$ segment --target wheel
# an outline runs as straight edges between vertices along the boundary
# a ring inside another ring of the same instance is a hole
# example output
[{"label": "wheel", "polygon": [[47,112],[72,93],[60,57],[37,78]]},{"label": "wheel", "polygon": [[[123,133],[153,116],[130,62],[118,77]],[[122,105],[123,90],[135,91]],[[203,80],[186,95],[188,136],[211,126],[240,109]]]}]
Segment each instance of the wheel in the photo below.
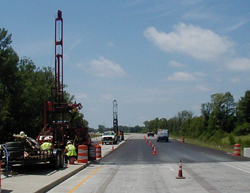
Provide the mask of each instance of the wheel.
[{"label": "wheel", "polygon": [[65,156],[63,152],[61,152],[60,155],[61,155],[60,158],[60,168],[64,167],[65,163]]},{"label": "wheel", "polygon": [[8,151],[18,151],[23,150],[23,144],[21,142],[15,141],[13,142],[7,142],[6,141],[5,146]]},{"label": "wheel", "polygon": [[10,159],[20,158],[20,157],[24,156],[24,152],[19,150],[20,151],[8,151],[8,155]]},{"label": "wheel", "polygon": [[52,157],[53,161],[52,159],[51,162],[50,162],[53,169],[59,169],[60,168],[61,158],[61,152],[57,151],[56,153],[57,154]]},{"label": "wheel", "polygon": [[159,140],[156,141],[159,142]]}]

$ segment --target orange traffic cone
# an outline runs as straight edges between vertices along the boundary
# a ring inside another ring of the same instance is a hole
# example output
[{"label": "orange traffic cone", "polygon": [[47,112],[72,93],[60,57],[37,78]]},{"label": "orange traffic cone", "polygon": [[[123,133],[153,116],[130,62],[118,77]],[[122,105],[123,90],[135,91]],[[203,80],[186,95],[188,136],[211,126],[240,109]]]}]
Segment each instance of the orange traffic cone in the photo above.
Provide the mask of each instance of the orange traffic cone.
[{"label": "orange traffic cone", "polygon": [[112,145],[112,150],[114,150],[114,145]]},{"label": "orange traffic cone", "polygon": [[149,140],[149,146],[151,146],[151,142]]},{"label": "orange traffic cone", "polygon": [[152,144],[152,148],[154,151],[154,144]]},{"label": "orange traffic cone", "polygon": [[153,155],[157,155],[156,151],[156,147],[154,145],[154,148]]},{"label": "orange traffic cone", "polygon": [[179,166],[178,177],[175,178],[178,179],[185,179],[185,177],[183,177],[182,172],[182,163],[180,160]]}]

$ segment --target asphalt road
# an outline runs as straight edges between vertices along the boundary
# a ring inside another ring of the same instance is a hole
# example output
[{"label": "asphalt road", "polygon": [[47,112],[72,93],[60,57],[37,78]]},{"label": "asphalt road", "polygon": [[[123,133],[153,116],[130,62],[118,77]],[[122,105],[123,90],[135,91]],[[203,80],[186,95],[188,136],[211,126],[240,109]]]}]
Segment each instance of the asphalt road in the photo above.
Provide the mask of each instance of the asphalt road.
[{"label": "asphalt road", "polygon": [[[109,154],[98,162],[94,163],[48,192],[95,192],[99,193],[104,192],[110,193],[114,192],[119,193],[127,192],[131,193],[136,192],[185,192],[196,193],[209,192],[213,193],[222,192],[250,192],[249,182],[250,178],[250,159],[231,155],[224,152],[196,146],[171,139],[170,142],[157,142],[155,137],[149,137],[148,140],[156,146],[156,155],[154,155],[153,148],[146,143],[142,135],[137,134],[117,149]],[[176,179],[179,172],[179,161],[182,160],[182,170],[184,179]]]}]

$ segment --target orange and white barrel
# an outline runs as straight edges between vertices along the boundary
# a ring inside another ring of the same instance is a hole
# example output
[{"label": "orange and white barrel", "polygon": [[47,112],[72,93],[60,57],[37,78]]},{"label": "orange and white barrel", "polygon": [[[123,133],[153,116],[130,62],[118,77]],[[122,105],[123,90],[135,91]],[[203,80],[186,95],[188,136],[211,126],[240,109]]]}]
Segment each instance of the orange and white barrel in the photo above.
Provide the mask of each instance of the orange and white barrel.
[{"label": "orange and white barrel", "polygon": [[234,155],[237,156],[241,156],[241,148],[240,144],[235,144],[234,147]]},{"label": "orange and white barrel", "polygon": [[101,147],[102,146],[98,145],[96,147],[96,159],[100,159],[101,157]]},{"label": "orange and white barrel", "polygon": [[78,155],[77,162],[80,163],[87,163],[88,161],[88,146],[84,145],[79,145],[78,148]]}]

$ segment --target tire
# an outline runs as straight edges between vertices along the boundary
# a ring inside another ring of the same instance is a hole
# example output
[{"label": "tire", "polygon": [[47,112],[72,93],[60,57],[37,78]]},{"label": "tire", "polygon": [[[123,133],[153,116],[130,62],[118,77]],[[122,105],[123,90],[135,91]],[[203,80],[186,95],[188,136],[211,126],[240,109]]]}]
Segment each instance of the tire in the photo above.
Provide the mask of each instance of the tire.
[{"label": "tire", "polygon": [[50,162],[53,169],[57,169],[56,170],[60,168],[61,158],[61,154],[60,156],[61,152],[57,151],[56,150],[56,154],[53,156],[53,160],[50,161],[52,162]]},{"label": "tire", "polygon": [[59,153],[61,154],[60,159],[60,168],[64,167],[65,163],[65,156],[63,152]]},{"label": "tire", "polygon": [[20,158],[23,157],[24,153],[25,152],[18,150],[20,151],[8,151],[8,155],[10,159]]},{"label": "tire", "polygon": [[5,146],[8,151],[18,151],[23,150],[23,144],[21,142],[15,141],[13,142],[7,142],[6,141]]}]

